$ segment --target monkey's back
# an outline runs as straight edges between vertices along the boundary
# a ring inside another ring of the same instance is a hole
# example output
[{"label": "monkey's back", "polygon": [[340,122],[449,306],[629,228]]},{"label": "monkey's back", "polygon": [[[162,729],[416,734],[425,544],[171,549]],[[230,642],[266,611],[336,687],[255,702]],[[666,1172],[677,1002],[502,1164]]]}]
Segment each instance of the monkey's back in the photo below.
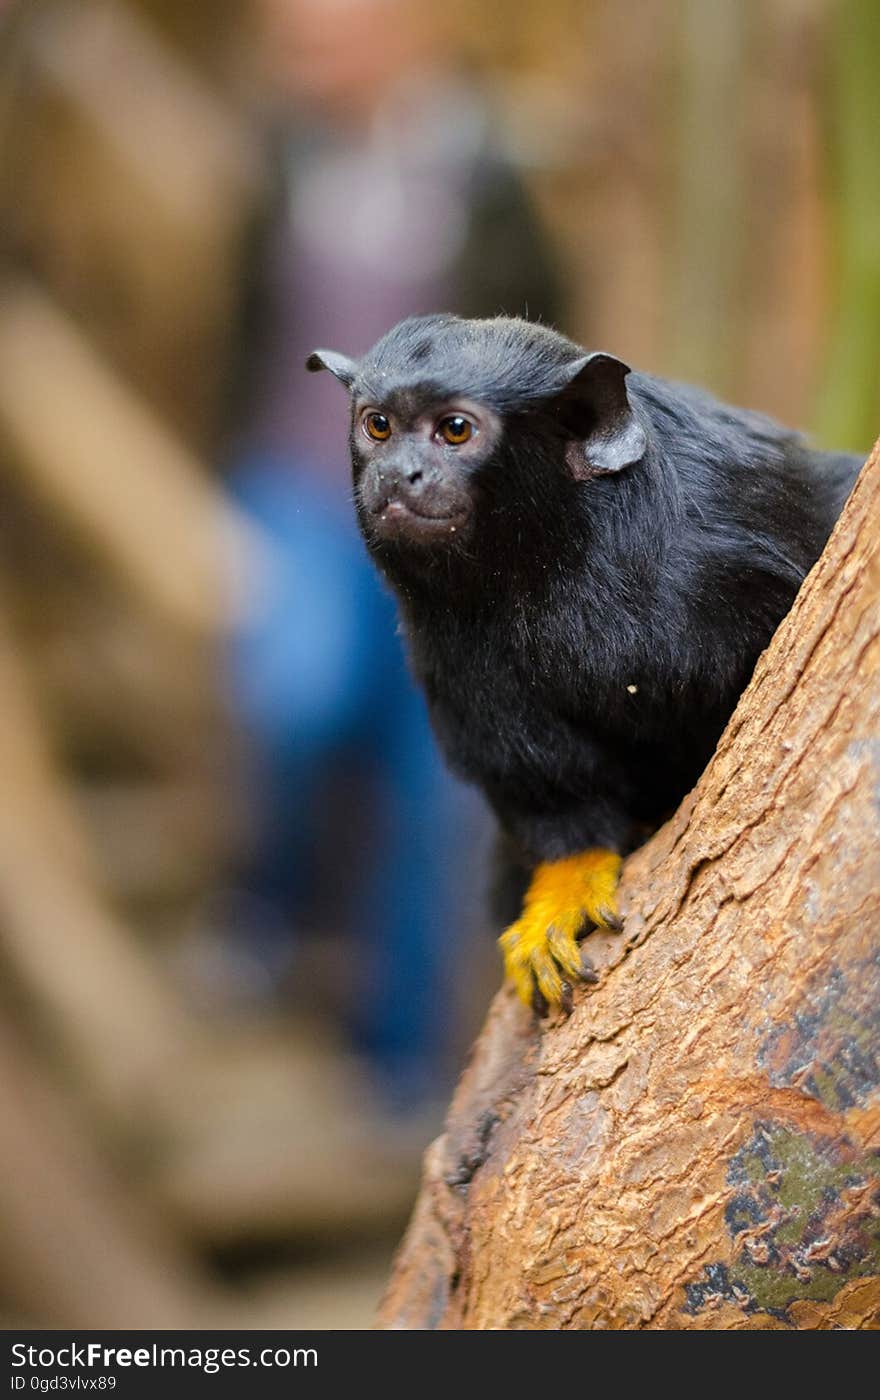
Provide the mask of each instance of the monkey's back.
[{"label": "monkey's back", "polygon": [[[409,611],[407,626],[416,673],[426,690],[437,736],[453,768],[484,789],[506,828],[516,833],[517,813],[528,810],[533,825],[544,811],[560,835],[560,850],[575,838],[566,832],[566,811],[575,826],[585,803],[601,808],[609,791],[633,820],[629,844],[669,814],[699,777],[763,650],[823,547],[862,464],[858,456],[815,452],[797,434],[760,415],[733,408],[698,390],[632,374],[630,397],[651,424],[657,455],[652,477],[635,466],[629,479],[584,484],[584,552],[560,570],[556,587],[523,583],[496,591],[486,606],[424,605]],[[606,543],[623,533],[633,564]],[[634,564],[649,558],[657,567]]]}]

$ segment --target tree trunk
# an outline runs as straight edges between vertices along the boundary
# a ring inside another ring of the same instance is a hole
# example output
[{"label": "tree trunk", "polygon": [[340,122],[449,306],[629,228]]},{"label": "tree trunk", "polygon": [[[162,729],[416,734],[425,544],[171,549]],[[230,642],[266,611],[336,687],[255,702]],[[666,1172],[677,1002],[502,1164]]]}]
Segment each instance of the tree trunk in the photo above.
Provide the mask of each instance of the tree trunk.
[{"label": "tree trunk", "polygon": [[878,445],[831,540],[764,656],[702,779],[673,819],[626,863],[622,888],[625,933],[589,936],[600,985],[579,989],[571,1018],[540,1025],[506,987],[497,996],[452,1103],[445,1133],[428,1151],[422,1190],[381,1309],[379,1326],[405,1328],[583,1329],[822,1329],[880,1327],[880,1102],[876,1030],[880,1000],[880,686],[880,449]]}]

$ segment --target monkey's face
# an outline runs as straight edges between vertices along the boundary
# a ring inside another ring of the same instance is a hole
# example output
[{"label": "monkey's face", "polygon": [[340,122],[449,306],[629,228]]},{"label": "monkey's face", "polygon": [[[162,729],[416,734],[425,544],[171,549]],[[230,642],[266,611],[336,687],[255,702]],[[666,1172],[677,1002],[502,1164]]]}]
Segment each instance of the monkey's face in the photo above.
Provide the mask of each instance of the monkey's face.
[{"label": "monkey's face", "polygon": [[613,475],[637,463],[646,452],[647,436],[626,395],[627,365],[602,352],[589,354],[547,327],[504,317],[482,321],[440,315],[406,320],[393,328],[359,362],[333,351],[316,351],[306,363],[310,370],[329,369],[349,390],[352,404],[351,441],[356,503],[366,541],[386,558],[402,560],[405,550],[429,566],[437,554],[473,541],[479,531],[481,555],[508,548],[510,531],[549,541],[572,500],[594,477]]},{"label": "monkey's face", "polygon": [[477,479],[480,467],[490,460],[501,433],[501,419],[489,406],[461,397],[437,401],[426,394],[397,392],[383,401],[355,398],[353,413],[352,450],[356,499],[362,525],[369,539],[422,547],[457,543],[466,535],[474,512]]}]

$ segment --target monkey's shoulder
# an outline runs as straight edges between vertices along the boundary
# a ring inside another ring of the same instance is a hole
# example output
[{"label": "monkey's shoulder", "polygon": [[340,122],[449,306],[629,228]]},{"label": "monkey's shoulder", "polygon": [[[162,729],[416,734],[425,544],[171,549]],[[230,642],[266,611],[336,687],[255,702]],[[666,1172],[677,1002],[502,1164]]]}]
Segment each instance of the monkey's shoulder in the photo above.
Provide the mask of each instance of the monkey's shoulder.
[{"label": "monkey's shoulder", "polygon": [[864,462],[863,454],[815,450],[803,434],[762,413],[732,405],[693,385],[633,372],[628,381],[631,398],[651,426],[655,440],[671,464],[678,488],[696,509],[707,509],[723,522],[760,535],[772,534],[815,557],[837,518]]}]

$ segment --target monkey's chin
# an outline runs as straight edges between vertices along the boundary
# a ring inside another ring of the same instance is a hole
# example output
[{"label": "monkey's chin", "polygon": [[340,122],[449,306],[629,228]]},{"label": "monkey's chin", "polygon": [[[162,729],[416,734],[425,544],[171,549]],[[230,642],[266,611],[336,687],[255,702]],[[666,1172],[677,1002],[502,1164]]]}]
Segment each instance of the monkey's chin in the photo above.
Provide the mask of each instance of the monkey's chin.
[{"label": "monkey's chin", "polygon": [[471,511],[466,507],[445,515],[431,515],[420,512],[400,500],[393,500],[371,515],[370,528],[375,537],[384,541],[420,546],[450,544],[456,543],[466,529]]}]

